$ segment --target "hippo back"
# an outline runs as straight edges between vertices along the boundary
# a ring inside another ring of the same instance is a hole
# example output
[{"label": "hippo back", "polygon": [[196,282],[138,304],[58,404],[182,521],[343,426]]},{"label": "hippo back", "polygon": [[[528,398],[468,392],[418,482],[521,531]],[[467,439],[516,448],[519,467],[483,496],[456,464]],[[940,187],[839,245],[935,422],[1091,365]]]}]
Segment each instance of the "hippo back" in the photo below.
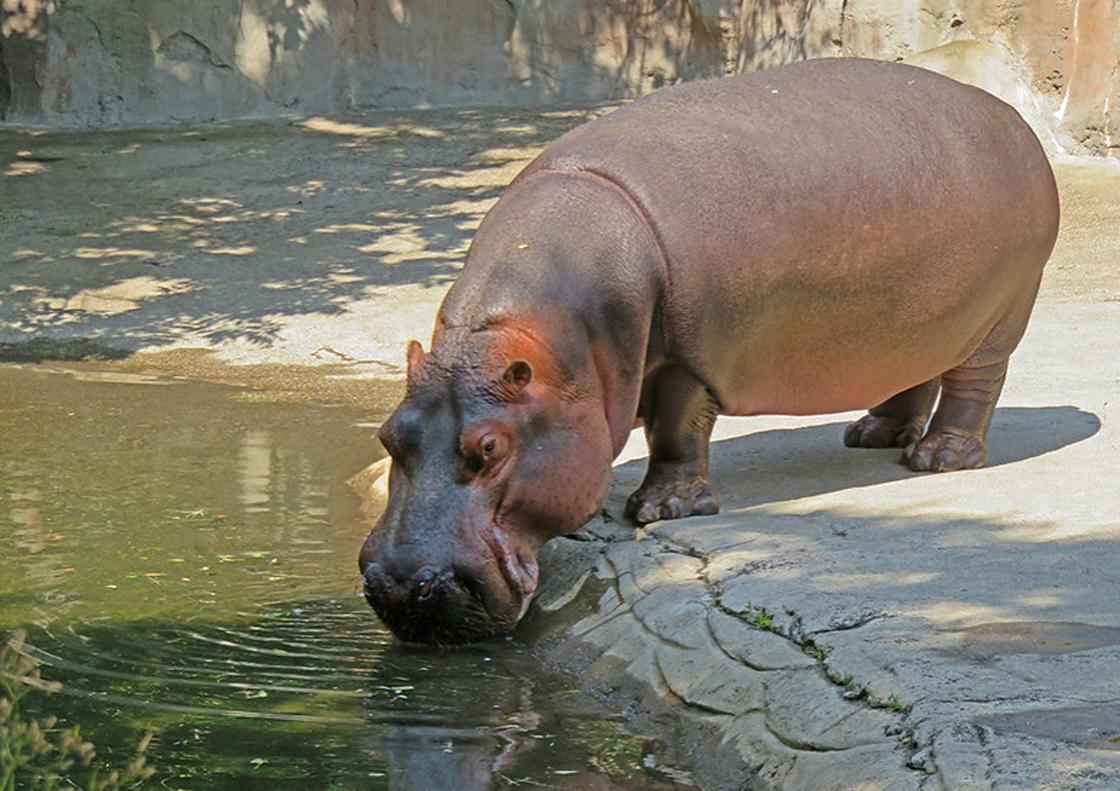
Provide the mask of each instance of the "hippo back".
[{"label": "hippo back", "polygon": [[[669,283],[661,308],[671,354],[712,385],[727,412],[811,413],[866,406],[954,366],[969,356],[1005,314],[1031,304],[1056,234],[1058,214],[1053,175],[1037,138],[1013,108],[983,91],[915,67],[853,58],[808,61],[772,70],[666,88],[562,136],[527,167],[517,181],[545,171],[590,171],[617,184],[642,208],[666,259]],[[728,336],[740,340],[733,344],[711,342]],[[859,382],[846,391],[837,381]]]}]

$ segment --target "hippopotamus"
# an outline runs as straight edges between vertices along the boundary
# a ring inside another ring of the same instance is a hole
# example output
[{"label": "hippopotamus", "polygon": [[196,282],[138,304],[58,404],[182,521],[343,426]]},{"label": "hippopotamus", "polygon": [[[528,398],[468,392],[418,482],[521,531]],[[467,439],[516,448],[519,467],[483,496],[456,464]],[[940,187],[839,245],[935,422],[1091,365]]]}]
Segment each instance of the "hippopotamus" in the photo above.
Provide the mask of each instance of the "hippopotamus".
[{"label": "hippopotamus", "polygon": [[1054,175],[1037,137],[1013,108],[986,92],[912,66],[843,57],[808,61],[760,72],[669,86],[572,130],[551,144],[516,177],[480,223],[461,273],[439,308],[429,352],[414,340],[408,345],[406,396],[378,434],[391,459],[387,507],[359,553],[366,597],[385,624],[402,640],[444,644],[482,639],[510,630],[523,615],[538,583],[537,552],[547,540],[576,531],[601,509],[611,481],[611,465],[635,426],[643,425],[649,449],[648,471],[625,509],[635,523],[717,513],[720,502],[708,479],[710,433],[718,415],[811,414],[867,409],[843,434],[845,445],[861,448],[901,447],[901,461],[915,471],[944,472],[984,465],[988,429],[1012,354],[1025,330],[1060,220]]}]

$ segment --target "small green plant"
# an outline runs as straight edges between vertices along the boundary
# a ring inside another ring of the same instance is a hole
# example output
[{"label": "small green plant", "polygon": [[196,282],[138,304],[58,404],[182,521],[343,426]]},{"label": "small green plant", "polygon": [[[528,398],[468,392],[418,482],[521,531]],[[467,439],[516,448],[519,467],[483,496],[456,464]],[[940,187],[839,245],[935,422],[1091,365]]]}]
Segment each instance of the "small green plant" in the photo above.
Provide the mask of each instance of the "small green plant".
[{"label": "small green plant", "polygon": [[841,686],[846,687],[850,686],[852,684],[853,678],[850,674],[845,674],[840,678],[839,683]]},{"label": "small green plant", "polygon": [[765,609],[761,607],[755,607],[748,602],[747,607],[743,617],[749,624],[761,630],[770,630],[774,624],[773,616],[767,613]]},{"label": "small green plant", "polygon": [[900,712],[904,707],[900,699],[895,695],[891,695],[886,702],[887,707],[894,712]]},{"label": "small green plant", "polygon": [[122,769],[112,769],[96,762],[94,744],[81,739],[78,726],[66,729],[55,727],[57,721],[55,717],[27,718],[20,710],[20,701],[33,689],[55,693],[61,685],[41,679],[38,661],[29,650],[24,633],[16,632],[10,636],[0,653],[0,791],[51,791],[60,787],[78,788],[88,791],[115,791],[136,786],[155,772],[146,765],[145,753],[151,738],[150,733],[140,742],[135,759]]},{"label": "small green plant", "polygon": [[826,658],[826,654],[824,650],[818,646],[812,646],[812,652],[815,659],[819,662],[823,662]]}]

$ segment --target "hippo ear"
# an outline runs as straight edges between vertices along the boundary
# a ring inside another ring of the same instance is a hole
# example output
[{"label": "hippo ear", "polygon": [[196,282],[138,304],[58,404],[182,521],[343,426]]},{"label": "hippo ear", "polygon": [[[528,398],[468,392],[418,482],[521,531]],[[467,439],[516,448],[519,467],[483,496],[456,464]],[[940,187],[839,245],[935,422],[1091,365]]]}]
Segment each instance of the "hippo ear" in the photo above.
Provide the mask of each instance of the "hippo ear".
[{"label": "hippo ear", "polygon": [[425,359],[426,355],[420,342],[412,339],[407,346],[407,375],[408,379],[412,379]]},{"label": "hippo ear", "polygon": [[531,382],[533,373],[530,364],[523,360],[515,360],[509,364],[502,377],[504,383],[509,391],[513,394],[519,393],[523,389]]}]

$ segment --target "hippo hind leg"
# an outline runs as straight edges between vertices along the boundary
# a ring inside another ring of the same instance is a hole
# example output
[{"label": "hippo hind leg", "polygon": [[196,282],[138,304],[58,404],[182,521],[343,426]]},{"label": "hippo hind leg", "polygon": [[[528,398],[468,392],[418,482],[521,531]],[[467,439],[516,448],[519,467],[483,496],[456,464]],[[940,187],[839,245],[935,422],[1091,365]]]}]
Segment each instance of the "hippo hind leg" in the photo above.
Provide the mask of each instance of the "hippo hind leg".
[{"label": "hippo hind leg", "polygon": [[712,490],[708,478],[709,440],[719,410],[717,402],[704,384],[683,368],[671,367],[658,373],[649,391],[643,395],[641,413],[650,452],[649,464],[644,481],[627,501],[626,516],[640,524],[692,515],[716,514],[719,510],[719,500]]},{"label": "hippo hind leg", "polygon": [[1004,359],[988,364],[964,364],[943,374],[941,399],[930,423],[929,429],[922,439],[907,445],[903,452],[901,461],[913,470],[938,472],[982,467],[987,461],[986,436],[1006,375],[1008,360]]},{"label": "hippo hind leg", "polygon": [[844,444],[849,447],[874,448],[896,447],[905,448],[920,438],[930,417],[941,386],[940,378],[936,378],[898,394],[872,409],[863,417],[847,426],[844,435]]}]

